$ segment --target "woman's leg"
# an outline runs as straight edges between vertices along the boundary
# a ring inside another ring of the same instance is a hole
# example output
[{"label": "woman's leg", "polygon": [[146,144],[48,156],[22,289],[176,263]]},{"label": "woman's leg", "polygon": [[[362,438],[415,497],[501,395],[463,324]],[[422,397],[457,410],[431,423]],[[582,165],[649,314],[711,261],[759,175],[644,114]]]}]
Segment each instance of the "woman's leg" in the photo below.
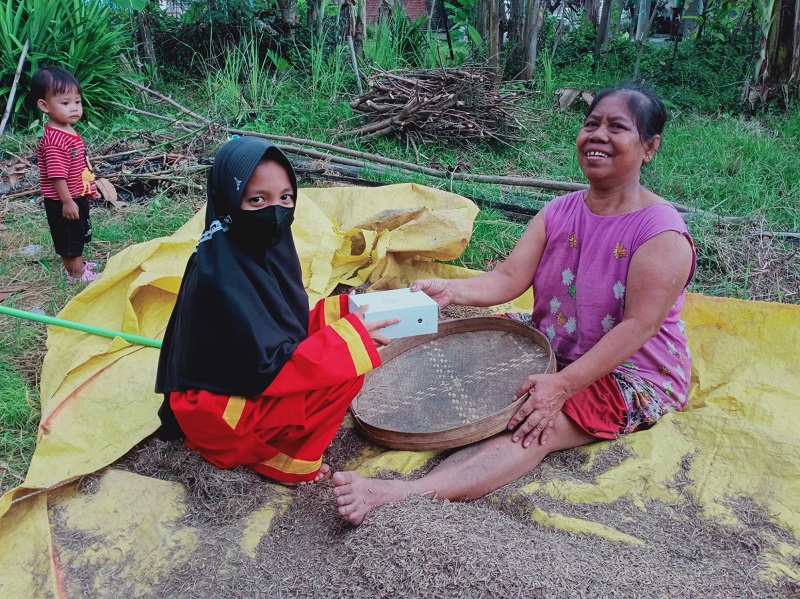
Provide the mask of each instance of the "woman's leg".
[{"label": "woman's leg", "polygon": [[524,449],[521,443],[511,443],[512,433],[503,433],[462,449],[451,455],[424,477],[412,481],[375,479],[363,477],[354,472],[338,472],[333,475],[334,491],[340,515],[354,525],[359,525],[371,510],[388,502],[404,500],[413,495],[420,495],[453,501],[466,501],[478,498],[514,481],[536,468],[545,456],[552,452],[589,444],[597,439],[584,431],[568,417],[559,412],[555,426],[547,445],[534,444]]}]

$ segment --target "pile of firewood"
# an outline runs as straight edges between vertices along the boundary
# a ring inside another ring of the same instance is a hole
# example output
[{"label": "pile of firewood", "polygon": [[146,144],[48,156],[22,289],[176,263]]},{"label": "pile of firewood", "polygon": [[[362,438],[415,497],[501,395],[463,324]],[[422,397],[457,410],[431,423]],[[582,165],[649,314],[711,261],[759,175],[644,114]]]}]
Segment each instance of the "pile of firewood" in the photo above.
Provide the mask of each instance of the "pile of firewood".
[{"label": "pile of firewood", "polygon": [[346,133],[368,139],[392,135],[435,141],[464,142],[481,140],[488,141],[514,142],[521,140],[520,130],[524,128],[520,118],[519,101],[528,93],[524,90],[500,87],[495,81],[494,72],[487,68],[478,66],[463,66],[458,68],[441,68],[426,70],[391,72],[376,69],[368,79],[371,89],[353,100],[350,106],[365,115],[366,124]]}]

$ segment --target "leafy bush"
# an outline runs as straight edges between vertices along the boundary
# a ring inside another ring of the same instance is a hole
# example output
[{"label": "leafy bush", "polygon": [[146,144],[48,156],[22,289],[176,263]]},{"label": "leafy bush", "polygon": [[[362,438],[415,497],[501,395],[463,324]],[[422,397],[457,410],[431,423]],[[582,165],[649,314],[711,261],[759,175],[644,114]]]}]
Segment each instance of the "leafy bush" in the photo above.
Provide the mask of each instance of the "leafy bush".
[{"label": "leafy bush", "polygon": [[421,16],[413,21],[409,18],[405,10],[400,2],[395,2],[394,9],[388,19],[382,19],[374,27],[370,27],[367,38],[371,41],[369,54],[376,65],[387,70],[399,68],[425,68],[435,66],[435,57],[431,57],[429,38],[427,31],[423,32],[423,28],[427,27],[428,16]]},{"label": "leafy bush", "polygon": [[[746,33],[708,36],[701,40],[687,39],[676,44],[660,40],[647,42],[642,49],[639,77],[660,92],[664,98],[680,108],[696,112],[714,113],[739,111],[742,83],[746,78],[750,55]],[[624,33],[610,42],[607,50],[598,57],[594,57],[595,27],[585,21],[576,28],[567,32],[557,45],[552,64],[556,87],[568,85],[585,88],[598,89],[633,77],[639,46]],[[555,28],[551,19],[543,32],[544,41],[540,56],[551,56]]]},{"label": "leafy bush", "polygon": [[266,57],[262,58],[259,51],[261,44],[257,37],[243,38],[238,47],[232,45],[218,58],[211,58],[206,65],[206,74],[204,79],[206,96],[209,100],[211,114],[216,118],[223,118],[228,122],[239,124],[255,119],[260,112],[274,105],[276,97],[283,93],[291,74],[292,70],[287,61],[272,51],[268,51]]},{"label": "leafy bush", "polygon": [[10,92],[20,56],[26,39],[31,45],[16,92],[13,121],[19,128],[38,120],[39,114],[34,104],[28,101],[31,77],[40,67],[55,64],[70,70],[81,83],[89,115],[106,106],[113,100],[120,100],[122,86],[119,81],[121,47],[131,38],[107,2],[99,0],[0,0],[0,98],[7,99]]},{"label": "leafy bush", "polygon": [[146,9],[148,22],[152,30],[156,54],[160,65],[181,74],[203,75],[204,61],[217,61],[232,47],[239,48],[249,44],[256,38],[259,43],[259,53],[261,61],[267,57],[267,53],[279,47],[281,35],[277,24],[278,16],[275,10],[275,3],[268,0],[191,0],[185,12],[177,16],[169,15],[154,2],[148,2]]}]

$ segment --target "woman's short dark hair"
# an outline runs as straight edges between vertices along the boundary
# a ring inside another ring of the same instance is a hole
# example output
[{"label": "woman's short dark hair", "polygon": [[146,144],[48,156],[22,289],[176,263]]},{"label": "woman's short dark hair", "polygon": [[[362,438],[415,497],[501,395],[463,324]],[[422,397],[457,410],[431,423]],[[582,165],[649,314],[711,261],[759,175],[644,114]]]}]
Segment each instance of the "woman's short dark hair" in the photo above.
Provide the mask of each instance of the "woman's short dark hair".
[{"label": "woman's short dark hair", "polygon": [[73,90],[77,90],[78,94],[82,93],[81,87],[74,75],[62,67],[54,66],[49,66],[38,70],[32,77],[31,89],[32,101],[35,103],[49,95],[63,94]]},{"label": "woman's short dark hair", "polygon": [[650,141],[653,137],[662,133],[668,116],[666,107],[656,93],[650,88],[638,82],[627,82],[618,85],[605,88],[596,94],[587,111],[587,115],[591,113],[600,101],[607,96],[620,94],[627,96],[627,103],[642,142]]}]

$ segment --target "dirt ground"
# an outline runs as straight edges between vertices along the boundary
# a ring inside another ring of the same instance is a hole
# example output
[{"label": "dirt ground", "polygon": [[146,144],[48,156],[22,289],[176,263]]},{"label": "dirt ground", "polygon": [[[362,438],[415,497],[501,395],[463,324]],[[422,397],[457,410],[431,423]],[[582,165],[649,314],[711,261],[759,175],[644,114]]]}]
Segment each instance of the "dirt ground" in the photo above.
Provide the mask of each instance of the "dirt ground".
[{"label": "dirt ground", "polygon": [[[248,469],[220,472],[177,442],[166,443],[150,438],[112,467],[185,484],[187,496],[185,523],[196,528],[201,541],[189,560],[153,590],[151,597],[519,597],[764,598],[787,599],[800,596],[800,587],[787,581],[767,582],[759,576],[765,552],[791,537],[744,497],[728,499],[743,525],[734,528],[702,519],[690,494],[674,505],[649,501],[643,510],[624,499],[608,504],[574,504],[539,493],[522,495],[515,492],[531,481],[572,480],[591,481],[630,456],[623,440],[607,444],[588,469],[587,451],[579,449],[553,454],[535,471],[514,484],[477,501],[460,504],[414,497],[406,503],[388,504],[372,512],[360,527],[352,527],[337,516],[331,482],[297,488],[288,511],[274,520],[268,534],[258,545],[255,558],[242,554],[233,540],[244,516],[269,499],[276,490]],[[576,534],[538,524],[529,515],[535,507],[552,514],[590,519],[645,540],[643,545],[609,541],[589,534]],[[66,564],[64,579],[70,594],[91,596],[96,577],[111,577],[118,564],[93,561],[89,564]],[[342,428],[325,457],[334,469],[340,469],[367,445],[354,429]],[[104,539],[66,529],[56,513],[51,515],[55,545],[73,552],[89,551]],[[86,493],[95,492],[101,473],[84,480],[79,488]],[[129,597],[124,581],[113,580],[114,596]],[[675,482],[678,487],[691,470],[690,454]],[[429,469],[443,457],[438,456],[412,477]],[[399,477],[396,472],[383,472],[382,477]]]}]

